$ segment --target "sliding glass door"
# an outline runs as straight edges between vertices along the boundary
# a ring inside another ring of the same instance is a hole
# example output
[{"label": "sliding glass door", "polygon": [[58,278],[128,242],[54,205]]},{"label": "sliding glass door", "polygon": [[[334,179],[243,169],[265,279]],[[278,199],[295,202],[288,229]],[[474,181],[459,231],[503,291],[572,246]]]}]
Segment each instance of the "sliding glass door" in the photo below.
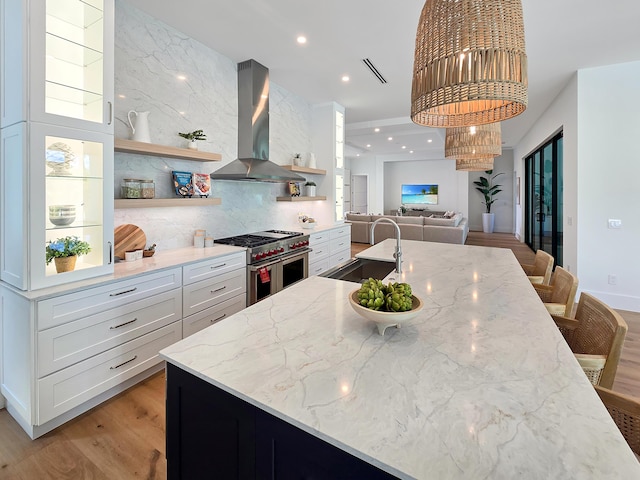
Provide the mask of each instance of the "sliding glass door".
[{"label": "sliding glass door", "polygon": [[563,183],[562,179],[563,163],[562,145],[563,139],[561,131],[551,139],[525,158],[525,203],[524,207],[525,219],[525,241],[534,251],[541,249],[554,256],[557,265],[562,265],[563,223]]}]

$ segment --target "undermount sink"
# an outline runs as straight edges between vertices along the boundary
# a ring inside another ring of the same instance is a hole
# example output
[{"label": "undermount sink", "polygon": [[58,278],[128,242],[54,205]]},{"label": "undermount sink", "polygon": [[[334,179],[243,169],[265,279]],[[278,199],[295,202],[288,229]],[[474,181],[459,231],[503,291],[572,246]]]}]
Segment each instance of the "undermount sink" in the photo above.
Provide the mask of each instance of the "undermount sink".
[{"label": "undermount sink", "polygon": [[329,278],[353,282],[357,283],[361,283],[370,278],[380,279],[381,280],[395,270],[395,264],[391,262],[379,261],[375,260],[355,258],[336,266],[318,276]]}]

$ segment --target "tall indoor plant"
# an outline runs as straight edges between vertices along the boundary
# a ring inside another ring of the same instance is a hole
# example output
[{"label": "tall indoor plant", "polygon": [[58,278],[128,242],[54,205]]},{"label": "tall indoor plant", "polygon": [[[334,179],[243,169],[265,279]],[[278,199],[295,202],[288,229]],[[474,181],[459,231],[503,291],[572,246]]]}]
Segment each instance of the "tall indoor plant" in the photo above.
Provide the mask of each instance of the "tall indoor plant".
[{"label": "tall indoor plant", "polygon": [[494,213],[491,212],[491,206],[496,200],[496,195],[502,191],[499,184],[494,184],[495,179],[504,173],[498,173],[492,176],[493,170],[486,170],[487,177],[481,176],[480,175],[479,180],[472,182],[476,185],[476,189],[484,196],[484,204],[486,208],[486,212],[483,215],[483,232],[488,233],[492,233],[494,229]]}]

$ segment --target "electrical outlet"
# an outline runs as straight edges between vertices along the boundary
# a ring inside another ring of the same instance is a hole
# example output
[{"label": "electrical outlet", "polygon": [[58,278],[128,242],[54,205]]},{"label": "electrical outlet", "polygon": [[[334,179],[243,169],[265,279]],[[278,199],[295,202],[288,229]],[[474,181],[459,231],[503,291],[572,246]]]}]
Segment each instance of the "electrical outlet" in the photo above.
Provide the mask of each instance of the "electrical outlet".
[{"label": "electrical outlet", "polygon": [[617,285],[617,275],[613,274],[609,274],[608,277],[608,283],[611,285]]},{"label": "electrical outlet", "polygon": [[608,228],[613,229],[618,229],[622,228],[622,220],[618,219],[608,219]]}]

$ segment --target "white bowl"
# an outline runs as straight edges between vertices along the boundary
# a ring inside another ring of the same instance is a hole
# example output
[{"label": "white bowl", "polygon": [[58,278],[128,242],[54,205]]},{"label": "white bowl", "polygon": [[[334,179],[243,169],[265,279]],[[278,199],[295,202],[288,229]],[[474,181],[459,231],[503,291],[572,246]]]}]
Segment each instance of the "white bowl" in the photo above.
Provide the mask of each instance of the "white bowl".
[{"label": "white bowl", "polygon": [[299,222],[303,229],[312,229],[315,227],[316,223],[314,222]]},{"label": "white bowl", "polygon": [[369,309],[361,305],[358,300],[358,293],[359,289],[352,291],[349,297],[350,303],[355,312],[361,316],[376,323],[380,335],[384,335],[386,328],[393,326],[400,328],[400,324],[414,318],[424,306],[422,300],[412,294],[412,309],[404,312],[389,312]]},{"label": "white bowl", "polygon": [[58,226],[63,226],[68,225],[74,222],[76,217],[73,215],[71,216],[50,216],[49,220],[55,225]]}]

